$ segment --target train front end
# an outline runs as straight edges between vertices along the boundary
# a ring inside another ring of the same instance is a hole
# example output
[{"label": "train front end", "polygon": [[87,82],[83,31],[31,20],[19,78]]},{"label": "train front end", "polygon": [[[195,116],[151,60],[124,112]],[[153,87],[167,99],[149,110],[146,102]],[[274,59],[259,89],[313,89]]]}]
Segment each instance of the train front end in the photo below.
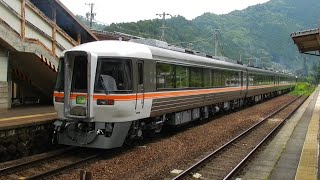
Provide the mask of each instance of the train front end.
[{"label": "train front end", "polygon": [[84,51],[67,51],[64,55],[64,57],[60,59],[59,68],[54,94],[54,105],[59,118],[54,124],[54,141],[59,144],[87,147],[108,149],[122,146],[131,125],[130,117],[132,117],[132,111],[134,103],[129,101],[116,103],[115,100],[118,94],[125,94],[130,96],[132,92],[131,78],[131,65],[129,61],[125,59],[109,58],[99,58],[96,54]]}]

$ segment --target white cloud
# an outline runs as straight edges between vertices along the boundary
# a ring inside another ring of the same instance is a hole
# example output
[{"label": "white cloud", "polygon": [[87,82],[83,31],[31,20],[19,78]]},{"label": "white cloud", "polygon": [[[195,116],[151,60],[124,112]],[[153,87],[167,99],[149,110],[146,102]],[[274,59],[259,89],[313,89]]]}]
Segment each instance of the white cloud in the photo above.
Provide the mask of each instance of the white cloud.
[{"label": "white cloud", "polygon": [[218,14],[223,14],[228,13],[234,10],[240,10],[252,5],[269,1],[270,0],[200,0],[196,1],[178,0],[161,0],[157,1],[145,0],[115,0],[111,1],[101,0],[59,0],[75,14],[83,15],[90,11],[90,7],[84,3],[94,3],[94,12],[97,13],[96,20],[109,24],[115,22],[113,23],[126,22],[134,22],[140,20],[159,18],[159,17],[155,15],[164,12],[169,13],[174,16],[177,15],[182,15],[188,19],[192,19],[196,17],[201,15],[206,12],[210,12]]}]

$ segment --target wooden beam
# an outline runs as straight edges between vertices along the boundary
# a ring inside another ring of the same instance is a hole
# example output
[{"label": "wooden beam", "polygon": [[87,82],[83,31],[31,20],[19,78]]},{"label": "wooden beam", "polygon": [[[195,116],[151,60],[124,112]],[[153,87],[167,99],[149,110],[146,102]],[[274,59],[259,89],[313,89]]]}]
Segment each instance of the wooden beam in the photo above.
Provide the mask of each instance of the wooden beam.
[{"label": "wooden beam", "polygon": [[316,56],[320,56],[320,55],[315,53],[316,54],[308,53],[304,52],[306,53],[301,53],[303,54]]},{"label": "wooden beam", "polygon": [[320,46],[320,31],[319,33],[315,35],[318,43]]},{"label": "wooden beam", "polygon": [[77,42],[79,46],[81,43],[81,35],[79,31],[77,34]]},{"label": "wooden beam", "polygon": [[55,56],[56,50],[56,34],[57,30],[56,17],[56,13],[57,15],[56,11],[57,11],[55,6],[53,5],[49,6],[51,7],[52,13],[52,19],[54,23],[53,25],[52,36],[53,40],[52,41],[52,52]]},{"label": "wooden beam", "polygon": [[21,35],[23,42],[25,38],[25,25],[26,23],[25,14],[26,10],[25,12],[26,6],[26,0],[21,0]]}]

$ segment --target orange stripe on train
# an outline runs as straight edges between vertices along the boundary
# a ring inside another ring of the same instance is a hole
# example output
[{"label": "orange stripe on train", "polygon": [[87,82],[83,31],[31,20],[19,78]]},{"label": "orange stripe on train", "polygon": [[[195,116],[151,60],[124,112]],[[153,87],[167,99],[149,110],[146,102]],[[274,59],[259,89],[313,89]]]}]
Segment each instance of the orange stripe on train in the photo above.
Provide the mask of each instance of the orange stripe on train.
[{"label": "orange stripe on train", "polygon": [[[140,93],[138,95],[134,94],[130,94],[122,95],[124,94],[118,95],[110,95],[94,94],[93,97],[94,100],[101,99],[109,99],[119,101],[127,101],[146,98],[144,99],[156,99],[172,97],[186,96],[204,94],[226,92],[245,90],[245,87],[230,87],[226,88],[205,89],[197,90],[190,90],[176,91],[172,91],[168,92],[168,91],[161,92],[157,92],[145,93],[144,94]],[[270,87],[276,87],[272,85],[264,85],[262,86],[249,86],[248,88],[249,90]],[[83,93],[72,93],[70,96],[71,99],[76,99],[77,96],[83,96],[87,97],[87,94]],[[56,92],[54,92],[54,97],[64,97],[64,93]],[[285,85],[286,86],[290,84]]]}]

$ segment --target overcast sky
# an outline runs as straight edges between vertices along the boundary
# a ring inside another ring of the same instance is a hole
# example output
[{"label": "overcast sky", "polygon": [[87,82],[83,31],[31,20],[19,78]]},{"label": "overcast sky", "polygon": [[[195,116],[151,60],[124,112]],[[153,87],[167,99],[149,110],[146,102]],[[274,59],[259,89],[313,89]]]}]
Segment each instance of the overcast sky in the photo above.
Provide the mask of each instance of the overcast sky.
[{"label": "overcast sky", "polygon": [[192,0],[194,1],[186,0],[157,0],[159,1],[151,0],[111,0],[113,1],[105,0],[59,0],[75,14],[81,15],[85,16],[86,12],[90,12],[90,7],[85,3],[94,3],[94,11],[96,14],[96,20],[108,24],[112,23],[129,22],[135,22],[141,20],[160,18],[155,14],[159,14],[165,12],[171,14],[172,16],[179,15],[183,16],[190,20],[196,17],[201,15],[206,12],[210,12],[218,14],[225,14],[230,12],[234,10],[241,10],[246,8],[249,6],[270,1],[268,0]]}]

